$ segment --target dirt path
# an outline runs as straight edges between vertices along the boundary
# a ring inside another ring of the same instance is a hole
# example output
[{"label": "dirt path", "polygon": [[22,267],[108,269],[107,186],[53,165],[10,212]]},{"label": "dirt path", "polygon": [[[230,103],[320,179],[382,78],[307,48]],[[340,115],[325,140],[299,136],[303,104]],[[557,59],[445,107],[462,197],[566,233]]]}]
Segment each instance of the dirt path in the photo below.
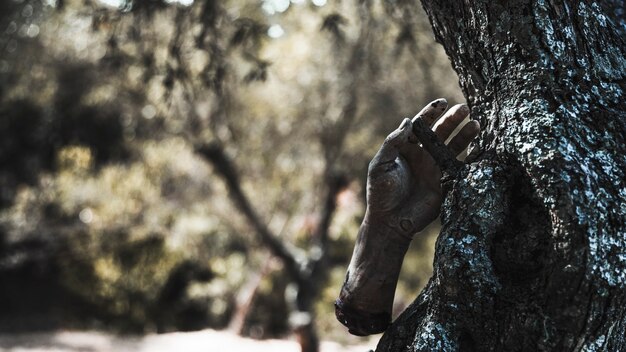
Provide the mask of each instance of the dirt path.
[{"label": "dirt path", "polygon": [[[260,341],[241,337],[229,332],[210,330],[182,333],[152,334],[141,337],[122,337],[99,332],[72,332],[34,333],[14,335],[0,335],[0,351],[13,352],[240,352],[300,352],[296,341],[282,340],[266,340]],[[375,347],[375,342],[366,345],[352,346],[343,346],[333,342],[322,342],[322,352],[365,352]]]}]

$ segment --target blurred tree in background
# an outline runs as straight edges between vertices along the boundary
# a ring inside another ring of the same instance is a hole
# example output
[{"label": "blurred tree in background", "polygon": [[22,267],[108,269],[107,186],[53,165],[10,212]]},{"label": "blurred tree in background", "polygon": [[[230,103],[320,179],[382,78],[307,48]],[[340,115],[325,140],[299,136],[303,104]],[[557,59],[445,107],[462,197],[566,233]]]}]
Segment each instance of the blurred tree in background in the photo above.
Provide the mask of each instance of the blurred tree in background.
[{"label": "blurred tree in background", "polygon": [[[162,331],[231,327],[254,337],[278,336],[313,319],[324,337],[336,328],[332,303],[341,283],[363,210],[364,184],[368,161],[389,131],[423,104],[442,95],[457,103],[461,98],[454,75],[442,50],[434,43],[428,22],[419,6],[402,1],[208,0],[10,0],[0,3],[0,287],[0,328],[5,331],[32,329],[101,327],[125,332]],[[434,236],[420,236],[407,259],[397,299],[400,311],[430,276]]]}]

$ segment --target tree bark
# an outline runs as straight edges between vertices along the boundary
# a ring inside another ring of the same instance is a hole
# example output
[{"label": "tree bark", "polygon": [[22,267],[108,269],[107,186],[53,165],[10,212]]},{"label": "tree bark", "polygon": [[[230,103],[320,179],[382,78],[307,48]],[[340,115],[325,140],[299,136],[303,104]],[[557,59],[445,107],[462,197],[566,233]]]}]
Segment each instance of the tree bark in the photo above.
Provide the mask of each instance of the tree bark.
[{"label": "tree bark", "polygon": [[624,99],[626,80],[626,47],[624,41],[624,4],[618,1],[487,1],[422,0],[437,39],[445,48],[459,77],[462,89],[472,110],[472,117],[480,121],[483,131],[461,172],[444,182],[445,199],[441,214],[442,228],[436,245],[433,277],[414,303],[392,324],[378,344],[378,351],[626,351],[626,105]]}]

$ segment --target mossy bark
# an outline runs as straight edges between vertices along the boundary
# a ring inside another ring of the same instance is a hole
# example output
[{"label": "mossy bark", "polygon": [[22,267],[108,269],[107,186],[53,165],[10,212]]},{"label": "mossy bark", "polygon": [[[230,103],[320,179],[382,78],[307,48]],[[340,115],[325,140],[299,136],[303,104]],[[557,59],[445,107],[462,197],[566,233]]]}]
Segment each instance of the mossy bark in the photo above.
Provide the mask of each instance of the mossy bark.
[{"label": "mossy bark", "polygon": [[626,47],[623,35],[625,26],[623,4],[612,2],[523,0],[509,2],[478,0],[472,2],[423,0],[437,39],[445,48],[459,77],[462,89],[472,110],[472,117],[479,120],[484,129],[462,172],[444,182],[445,200],[442,209],[442,229],[437,242],[433,277],[418,298],[390,327],[379,343],[378,351],[626,351],[626,167]]}]

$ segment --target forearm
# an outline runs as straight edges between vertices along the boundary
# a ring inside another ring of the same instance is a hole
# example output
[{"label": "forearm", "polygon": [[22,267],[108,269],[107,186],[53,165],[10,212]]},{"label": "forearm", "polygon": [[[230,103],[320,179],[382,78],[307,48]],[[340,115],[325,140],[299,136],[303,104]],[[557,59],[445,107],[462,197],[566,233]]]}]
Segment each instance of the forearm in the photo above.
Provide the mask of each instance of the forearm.
[{"label": "forearm", "polygon": [[336,304],[336,314],[340,321],[350,329],[352,333],[363,335],[375,333],[384,331],[390,322],[394,296],[397,283],[404,256],[410,244],[412,235],[402,231],[398,231],[399,227],[384,222],[379,219],[372,219],[371,214],[367,214],[360,228],[355,247],[342,290]]},{"label": "forearm", "polygon": [[461,166],[455,158],[479,132],[480,128],[476,121],[471,121],[464,125],[445,147],[444,143],[468,115],[469,109],[464,105],[457,105],[451,109],[433,126],[436,120],[447,107],[446,99],[438,99],[429,104],[419,112],[413,120],[404,119],[398,128],[389,135],[368,167],[367,194],[367,211],[359,232],[354,251],[339,298],[336,302],[336,314],[338,319],[349,328],[352,334],[367,335],[384,331],[390,322],[394,294],[403,259],[413,236],[431,223],[439,215],[442,199],[440,166],[449,173]]}]

